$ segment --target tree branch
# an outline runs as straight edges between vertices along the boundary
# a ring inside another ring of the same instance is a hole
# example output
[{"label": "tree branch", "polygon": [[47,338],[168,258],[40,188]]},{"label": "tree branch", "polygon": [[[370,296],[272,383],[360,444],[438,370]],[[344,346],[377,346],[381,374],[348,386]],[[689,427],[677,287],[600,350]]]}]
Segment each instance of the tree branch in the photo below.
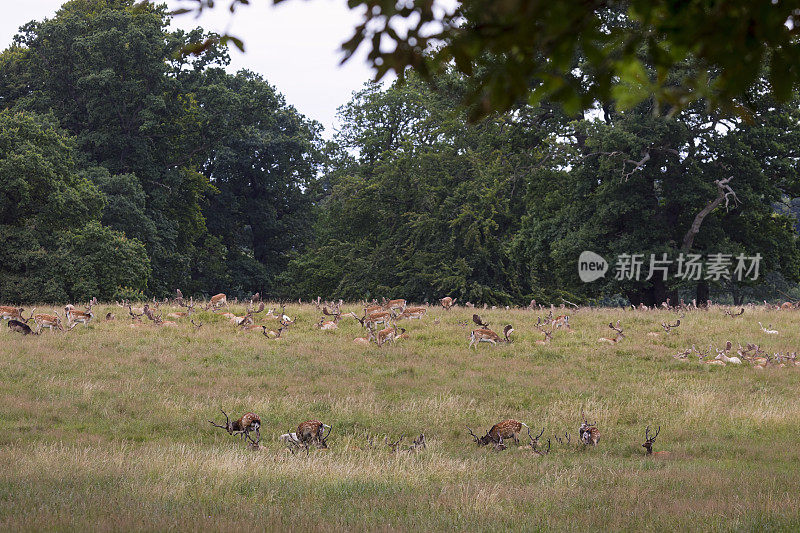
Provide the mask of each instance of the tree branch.
[{"label": "tree branch", "polygon": [[717,187],[717,197],[706,205],[696,216],[690,228],[684,236],[682,247],[683,252],[691,249],[694,240],[700,229],[705,217],[720,205],[724,200],[727,211],[731,197],[734,202],[734,206],[740,203],[738,198],[730,186],[731,177],[721,180],[714,180]]}]

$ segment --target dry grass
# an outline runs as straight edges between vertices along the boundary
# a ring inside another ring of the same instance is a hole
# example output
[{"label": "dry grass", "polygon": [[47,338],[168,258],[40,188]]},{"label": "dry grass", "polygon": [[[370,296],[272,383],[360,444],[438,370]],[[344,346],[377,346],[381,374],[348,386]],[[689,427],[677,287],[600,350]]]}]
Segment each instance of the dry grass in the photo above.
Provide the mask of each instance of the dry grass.
[{"label": "dry grass", "polygon": [[[771,351],[795,351],[800,341],[796,312],[748,310],[742,318],[727,318],[721,309],[688,313],[671,335],[646,336],[675,313],[608,309],[573,312],[574,333],[556,332],[552,345],[536,346],[535,314],[517,310],[480,311],[497,330],[510,321],[516,328],[513,344],[466,349],[468,331],[457,323],[471,318],[472,310],[432,310],[423,322],[405,321],[412,338],[393,347],[360,347],[351,342],[362,333],[354,320],[344,318],[338,331],[322,332],[311,327],[320,316],[312,306],[287,308],[298,322],[278,343],[259,334],[239,334],[219,316],[200,312],[204,327],[197,332],[186,320],[177,329],[130,328],[126,319],[77,327],[69,333],[24,337],[2,329],[0,341],[0,477],[0,529],[6,530],[321,529],[393,530],[608,529],[798,530],[800,522],[796,501],[800,475],[797,421],[800,417],[800,368],[712,367],[671,357],[685,347],[757,342]],[[553,444],[551,454],[542,458],[523,448],[495,452],[475,447],[464,426],[482,431],[507,416],[520,419],[550,436],[570,430],[572,445]],[[334,425],[330,450],[294,457],[277,442],[278,435],[311,417]],[[219,406],[236,415],[251,409],[262,417],[263,449],[254,452],[205,421],[219,416]],[[581,410],[598,423],[602,436],[599,448],[586,450],[575,442]],[[428,436],[429,448],[421,454],[390,454],[383,437],[411,439],[422,431]],[[672,452],[668,459],[645,459],[641,445],[646,424],[663,426],[655,448]],[[627,338],[615,346],[599,345],[596,338],[609,335],[608,321],[622,319]],[[778,336],[763,334],[757,321],[781,331]]]}]

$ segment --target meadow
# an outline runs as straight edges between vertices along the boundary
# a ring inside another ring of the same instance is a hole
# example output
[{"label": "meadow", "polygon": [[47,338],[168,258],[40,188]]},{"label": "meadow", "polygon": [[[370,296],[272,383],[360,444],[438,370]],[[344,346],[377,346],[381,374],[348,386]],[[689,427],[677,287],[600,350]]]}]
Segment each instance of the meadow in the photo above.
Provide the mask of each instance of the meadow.
[{"label": "meadow", "polygon": [[[800,345],[799,312],[750,307],[742,317],[730,318],[721,307],[688,312],[668,335],[659,324],[678,318],[672,310],[572,309],[572,332],[557,330],[550,345],[536,345],[543,335],[533,327],[542,312],[502,309],[477,311],[499,332],[506,323],[514,324],[513,343],[467,349],[473,310],[432,308],[424,320],[402,321],[410,336],[393,346],[356,346],[352,340],[364,333],[356,320],[343,318],[336,331],[314,329],[321,315],[315,306],[294,304],[285,309],[297,321],[277,342],[257,333],[240,333],[223,317],[202,311],[192,317],[204,324],[199,330],[183,319],[177,328],[131,327],[125,312],[114,305],[95,307],[96,321],[64,333],[21,336],[2,325],[0,344],[0,530],[286,530],[612,530],[798,530],[800,473],[800,366],[709,365],[672,357],[687,348],[757,343],[770,352],[795,351]],[[549,454],[542,456],[523,446],[498,451],[475,445],[465,426],[481,434],[503,418],[517,418],[552,440]],[[328,449],[293,455],[277,437],[313,417],[333,426]],[[252,410],[262,418],[262,447],[256,451],[207,422],[221,420],[220,407],[235,417]],[[597,448],[582,446],[576,437],[582,411],[598,426],[602,436]],[[428,448],[418,453],[391,452],[383,438],[408,444],[424,431]],[[654,450],[671,452],[665,457],[645,457],[643,446],[645,426],[662,427]],[[619,319],[627,336],[614,346],[596,342]],[[757,322],[778,330],[779,335],[766,335]],[[110,310],[118,315],[113,322],[100,319]],[[571,443],[555,441],[569,430]]]}]

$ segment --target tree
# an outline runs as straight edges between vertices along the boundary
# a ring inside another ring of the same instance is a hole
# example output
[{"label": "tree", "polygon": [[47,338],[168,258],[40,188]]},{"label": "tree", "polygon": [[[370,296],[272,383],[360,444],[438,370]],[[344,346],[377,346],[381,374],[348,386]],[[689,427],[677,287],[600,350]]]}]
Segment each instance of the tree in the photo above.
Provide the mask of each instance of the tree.
[{"label": "tree", "polygon": [[1,301],[38,302],[86,300],[94,296],[109,299],[117,286],[123,285],[145,290],[149,271],[149,263],[142,243],[100,225],[104,201],[103,196],[91,182],[77,173],[75,167],[75,140],[58,129],[53,118],[32,113],[18,113],[0,111],[0,242],[0,297]]},{"label": "tree", "polygon": [[[769,89],[777,100],[786,102],[800,82],[800,44],[798,37],[797,3],[768,0],[699,0],[685,3],[666,0],[559,0],[519,0],[501,3],[494,0],[463,0],[449,10],[429,0],[402,2],[375,0],[349,0],[349,8],[363,11],[363,19],[342,47],[346,61],[363,45],[379,80],[390,70],[402,77],[409,67],[428,80],[452,64],[474,82],[463,100],[473,105],[473,119],[512,108],[519,99],[529,99],[533,103],[548,100],[561,103],[570,114],[591,107],[596,101],[635,104],[653,96],[657,107],[682,107],[703,100],[712,107],[743,110],[745,93],[760,84],[763,64],[770,64]],[[698,61],[698,76],[681,78],[679,83],[666,82],[674,68],[691,57]],[[177,14],[213,8],[214,0],[195,0],[195,7],[178,9]],[[250,0],[231,0],[227,3],[232,11]],[[656,70],[651,77],[645,72],[645,64]],[[575,69],[577,57],[583,61],[582,69]]]}]

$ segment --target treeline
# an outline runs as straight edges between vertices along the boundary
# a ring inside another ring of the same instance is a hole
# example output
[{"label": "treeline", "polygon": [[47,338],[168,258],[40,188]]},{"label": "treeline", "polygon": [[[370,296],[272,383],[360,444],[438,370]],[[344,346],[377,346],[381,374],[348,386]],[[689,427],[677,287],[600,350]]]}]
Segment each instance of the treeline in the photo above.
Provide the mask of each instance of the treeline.
[{"label": "treeline", "polygon": [[[180,287],[185,295],[224,291],[231,295],[257,292],[279,298],[335,297],[349,299],[388,296],[431,302],[445,294],[478,303],[501,304],[621,297],[650,304],[671,297],[724,293],[738,301],[790,291],[800,275],[800,252],[790,213],[791,199],[798,196],[799,106],[777,104],[764,94],[750,94],[749,115],[732,117],[697,104],[670,115],[669,109],[654,113],[649,102],[624,110],[605,105],[582,117],[568,116],[556,105],[519,103],[509,112],[470,124],[470,110],[459,107],[470,81],[456,74],[440,76],[433,87],[412,76],[385,89],[369,84],[339,111],[342,125],[331,143],[321,141],[320,126],[297,113],[264,78],[248,72],[226,74],[227,53],[213,44],[194,57],[179,53],[190,43],[207,41],[203,30],[168,32],[165,8],[125,0],[73,0],[48,21],[28,23],[0,58],[0,300],[30,302],[163,296]],[[578,279],[577,260],[582,250],[592,250],[610,259],[620,254],[730,253],[762,256],[761,276],[754,282],[658,280],[615,280],[613,274],[587,285]],[[718,196],[715,180],[728,179],[737,197],[709,212],[688,249],[684,239],[697,214]]]}]

